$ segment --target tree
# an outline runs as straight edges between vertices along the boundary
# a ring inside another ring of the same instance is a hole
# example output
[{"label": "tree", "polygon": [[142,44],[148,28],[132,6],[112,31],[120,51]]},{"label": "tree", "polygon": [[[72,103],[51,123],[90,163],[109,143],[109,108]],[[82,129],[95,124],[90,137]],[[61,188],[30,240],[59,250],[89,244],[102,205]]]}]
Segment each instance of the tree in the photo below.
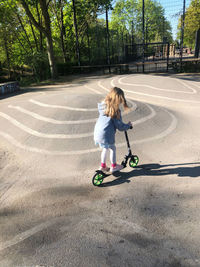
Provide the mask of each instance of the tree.
[{"label": "tree", "polygon": [[11,41],[11,36],[9,33],[11,29],[8,19],[10,16],[11,18],[11,14],[10,10],[7,10],[5,6],[4,6],[2,2],[0,2],[0,38],[1,50],[1,54],[0,61],[6,61],[6,63],[8,70],[8,75],[10,79],[11,77],[11,49],[10,45]]},{"label": "tree", "polygon": [[56,20],[55,24],[57,24],[59,30],[59,34],[60,36],[59,41],[60,43],[63,56],[63,59],[66,64],[67,60],[67,53],[65,45],[66,31],[64,23],[64,14],[63,10],[64,10],[65,1],[63,0],[54,0],[52,4],[53,13],[55,14]]},{"label": "tree", "polygon": [[[142,42],[142,0],[118,0],[113,11],[112,20],[113,28],[118,28],[122,32],[128,32],[130,36],[134,35],[135,42]],[[164,15],[164,10],[162,6],[157,2],[150,0],[145,0],[145,38],[146,42],[155,42],[162,41],[164,36],[170,41],[172,40],[172,36],[170,23],[167,21]]]},{"label": "tree", "polygon": [[38,21],[36,21],[36,20],[30,9],[28,2],[25,0],[18,0],[22,5],[27,15],[37,29],[39,30],[45,35],[46,39],[47,51],[49,62],[50,70],[52,79],[53,78],[57,78],[56,65],[53,48],[53,44],[51,28],[51,22],[48,10],[49,6],[49,2],[48,2],[45,0],[39,0],[40,7],[44,21],[44,26]]},{"label": "tree", "polygon": [[[198,0],[192,0],[187,10],[186,9],[185,19],[184,38],[184,45],[187,46],[194,48],[195,44],[195,36],[198,29],[200,29],[200,1]],[[179,23],[179,29],[180,27],[180,21]]]}]

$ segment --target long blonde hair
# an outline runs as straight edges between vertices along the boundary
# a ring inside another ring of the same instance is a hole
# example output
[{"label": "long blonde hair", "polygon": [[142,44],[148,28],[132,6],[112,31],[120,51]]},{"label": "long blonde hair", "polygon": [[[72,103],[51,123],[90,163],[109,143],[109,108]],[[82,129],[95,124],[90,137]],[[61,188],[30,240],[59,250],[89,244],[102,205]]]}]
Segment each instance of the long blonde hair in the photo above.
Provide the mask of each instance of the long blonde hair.
[{"label": "long blonde hair", "polygon": [[119,107],[121,103],[122,104],[125,110],[129,109],[129,108],[126,101],[123,90],[117,87],[113,87],[109,93],[104,100],[105,104],[106,104],[105,115],[106,115],[112,118],[116,118],[119,119],[120,117],[120,111]]}]

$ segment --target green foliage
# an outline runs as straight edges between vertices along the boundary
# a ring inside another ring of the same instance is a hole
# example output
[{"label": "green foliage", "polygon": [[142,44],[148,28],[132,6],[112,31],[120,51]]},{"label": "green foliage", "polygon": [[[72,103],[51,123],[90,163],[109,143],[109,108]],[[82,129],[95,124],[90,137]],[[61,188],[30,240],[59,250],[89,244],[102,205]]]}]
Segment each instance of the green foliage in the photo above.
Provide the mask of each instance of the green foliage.
[{"label": "green foliage", "polygon": [[[131,34],[133,33],[134,40],[138,43],[138,42],[142,43],[142,0],[118,0],[112,14],[112,19],[111,24],[113,29],[117,29],[119,33],[122,32]],[[145,0],[145,42],[158,42],[163,40],[163,37],[167,37],[168,41],[172,41],[171,27],[169,22],[166,19],[164,15],[164,10],[160,4],[155,1],[149,0]]]},{"label": "green foliage", "polygon": [[185,45],[189,46],[194,48],[195,42],[195,38],[196,32],[200,27],[200,1],[198,0],[193,0],[187,10],[185,18],[185,26],[184,39]]},{"label": "green foliage", "polygon": [[172,67],[175,72],[179,72],[192,73],[199,73],[200,71],[200,61],[183,61],[182,64],[182,70],[181,67],[180,62],[174,62],[172,63]]},{"label": "green foliage", "polygon": [[31,67],[35,76],[36,80],[44,80],[49,78],[50,76],[50,74],[48,64],[48,59],[46,53],[42,52],[35,52],[31,55],[26,55],[25,58],[24,63]]},{"label": "green foliage", "polygon": [[[185,13],[185,19],[184,32],[184,36],[183,45],[187,47],[190,47],[194,49],[195,45],[196,32],[200,27],[200,1],[198,0],[192,0],[190,4]],[[181,37],[182,21],[182,14],[181,17],[179,19],[178,28],[178,32],[177,37],[180,41]]]},{"label": "green foliage", "polygon": [[[122,61],[124,53],[124,48],[125,44],[129,44],[133,41],[137,43],[142,41],[142,0],[117,0],[113,9],[111,0],[75,0],[78,35],[80,50],[81,65],[90,64],[96,65],[99,64],[106,64],[106,35],[105,10],[112,10],[112,14],[109,18],[110,50],[111,63],[117,63]],[[17,66],[21,68],[25,65],[29,66],[37,80],[47,79],[50,74],[47,53],[47,35],[45,32],[46,26],[42,8],[39,1],[31,0],[0,0],[0,62],[8,69],[12,70],[17,68]],[[50,22],[53,48],[59,74],[70,73],[72,65],[77,65],[76,46],[76,38],[75,38],[73,6],[71,0],[50,0],[47,5]],[[170,23],[166,20],[162,6],[154,0],[145,0],[145,27],[147,33],[145,37],[146,42],[162,41],[163,36],[167,36],[170,42],[172,38]],[[27,5],[36,23],[28,15],[23,3]],[[97,17],[101,14],[101,18]]]}]

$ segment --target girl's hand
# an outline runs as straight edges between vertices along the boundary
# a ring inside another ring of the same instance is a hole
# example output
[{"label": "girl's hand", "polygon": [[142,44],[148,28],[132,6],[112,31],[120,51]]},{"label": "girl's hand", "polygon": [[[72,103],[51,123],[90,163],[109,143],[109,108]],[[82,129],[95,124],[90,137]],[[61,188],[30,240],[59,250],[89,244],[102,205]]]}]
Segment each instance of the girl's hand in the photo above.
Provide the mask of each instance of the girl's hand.
[{"label": "girl's hand", "polygon": [[131,129],[132,127],[133,129],[133,126],[131,122],[129,121],[128,123]]}]

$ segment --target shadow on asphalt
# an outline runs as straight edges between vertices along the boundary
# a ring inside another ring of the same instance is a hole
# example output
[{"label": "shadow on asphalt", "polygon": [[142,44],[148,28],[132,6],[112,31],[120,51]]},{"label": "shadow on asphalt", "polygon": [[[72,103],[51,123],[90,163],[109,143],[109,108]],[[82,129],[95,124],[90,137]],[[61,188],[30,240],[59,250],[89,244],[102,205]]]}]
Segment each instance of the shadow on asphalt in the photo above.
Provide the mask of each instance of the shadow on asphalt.
[{"label": "shadow on asphalt", "polygon": [[[195,178],[200,177],[200,162],[196,162],[194,163],[173,164],[164,165],[156,164],[147,164],[139,165],[132,170],[131,172],[118,172],[113,174],[113,176],[117,178],[116,179],[112,181],[106,182],[104,181],[101,187],[104,187],[113,186],[125,183],[129,183],[130,181],[129,179],[139,176],[158,176],[171,175],[175,174],[179,177],[188,177]],[[199,165],[197,166],[187,166],[189,165]]]},{"label": "shadow on asphalt", "polygon": [[[45,82],[45,81],[38,84],[34,84],[24,87],[20,88],[20,90],[16,92],[10,93],[4,95],[0,95],[0,100],[20,95],[28,93],[47,92],[60,92],[61,90],[65,90],[70,87],[76,87],[84,85],[90,82],[90,81],[98,79],[102,75],[94,74],[87,75],[81,74],[78,75],[64,76],[59,77],[61,78],[57,80],[52,80]],[[105,75],[104,74],[103,79],[107,79],[113,77],[112,75]]]},{"label": "shadow on asphalt", "polygon": [[191,81],[200,82],[200,77],[198,73],[185,73],[181,74],[177,73],[149,73],[150,75],[164,77],[168,77],[182,80]]},{"label": "shadow on asphalt", "polygon": [[[99,79],[100,77],[103,79],[107,79],[113,77],[115,77],[115,74],[109,74],[101,75],[97,73],[89,74],[81,74],[65,76],[59,76],[61,77],[57,80],[50,80],[42,82],[39,84],[33,84],[29,86],[23,87],[20,91],[3,95],[0,95],[0,100],[3,99],[19,95],[28,93],[43,92],[48,92],[48,91],[52,92],[61,91],[59,90],[66,86],[74,87],[81,86],[93,80]],[[175,78],[178,79],[192,81],[200,82],[200,78],[198,74],[199,73],[192,74],[188,73],[184,73],[184,75],[180,75],[176,73],[145,73],[145,75],[165,77]],[[129,75],[144,75],[143,73],[129,73]]]}]

